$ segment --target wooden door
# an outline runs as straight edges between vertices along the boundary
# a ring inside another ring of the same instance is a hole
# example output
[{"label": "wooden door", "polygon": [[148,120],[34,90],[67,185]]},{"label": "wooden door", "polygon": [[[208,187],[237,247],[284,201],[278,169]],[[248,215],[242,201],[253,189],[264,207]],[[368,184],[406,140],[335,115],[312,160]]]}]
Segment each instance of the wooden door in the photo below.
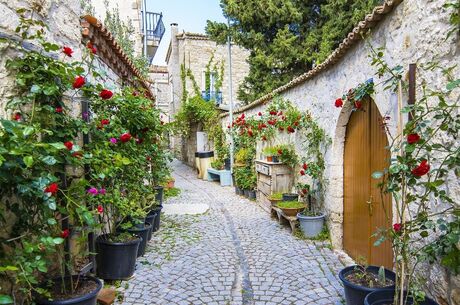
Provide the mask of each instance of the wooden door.
[{"label": "wooden door", "polygon": [[393,268],[393,256],[390,242],[385,242],[377,247],[373,245],[379,236],[372,236],[381,228],[388,228],[391,224],[391,197],[387,195],[382,195],[378,186],[379,181],[372,178],[371,174],[376,171],[381,171],[389,161],[388,141],[384,131],[381,127],[381,116],[374,102],[370,99],[363,102],[363,111],[353,112],[347,125],[344,154],[344,249],[353,259],[364,259],[369,264]]}]

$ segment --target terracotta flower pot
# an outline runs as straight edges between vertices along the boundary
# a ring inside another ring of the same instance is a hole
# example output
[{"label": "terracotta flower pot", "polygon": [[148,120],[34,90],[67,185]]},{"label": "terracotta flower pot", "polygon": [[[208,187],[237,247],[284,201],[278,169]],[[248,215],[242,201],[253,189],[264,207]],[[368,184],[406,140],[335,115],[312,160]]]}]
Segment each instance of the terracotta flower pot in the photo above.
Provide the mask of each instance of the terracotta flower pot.
[{"label": "terracotta flower pot", "polygon": [[273,162],[273,156],[267,156],[267,162]]},{"label": "terracotta flower pot", "polygon": [[286,216],[295,216],[299,213],[303,211],[306,207],[305,205],[304,207],[298,208],[280,208]]},{"label": "terracotta flower pot", "polygon": [[272,207],[276,207],[278,203],[282,201],[281,199],[274,199],[268,198],[270,202]]},{"label": "terracotta flower pot", "polygon": [[175,184],[175,180],[173,179],[172,179],[167,182],[167,186],[165,186],[169,189],[174,188]]}]

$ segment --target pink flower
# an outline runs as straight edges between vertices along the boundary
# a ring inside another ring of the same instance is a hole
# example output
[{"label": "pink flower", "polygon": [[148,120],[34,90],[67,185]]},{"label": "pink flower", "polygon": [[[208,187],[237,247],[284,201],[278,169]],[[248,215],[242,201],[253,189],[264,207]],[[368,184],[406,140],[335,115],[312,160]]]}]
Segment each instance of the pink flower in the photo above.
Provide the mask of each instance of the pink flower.
[{"label": "pink flower", "polygon": [[106,194],[106,190],[103,188],[102,187],[99,191],[99,194],[105,195]]},{"label": "pink flower", "polygon": [[97,195],[98,193],[98,192],[97,188],[93,187],[91,187],[87,192],[93,195]]},{"label": "pink flower", "polygon": [[398,223],[395,223],[393,226],[394,231],[397,233],[399,233],[402,229],[402,224]]},{"label": "pink flower", "polygon": [[117,139],[115,138],[111,138],[110,141],[111,143],[116,144],[117,143]]}]

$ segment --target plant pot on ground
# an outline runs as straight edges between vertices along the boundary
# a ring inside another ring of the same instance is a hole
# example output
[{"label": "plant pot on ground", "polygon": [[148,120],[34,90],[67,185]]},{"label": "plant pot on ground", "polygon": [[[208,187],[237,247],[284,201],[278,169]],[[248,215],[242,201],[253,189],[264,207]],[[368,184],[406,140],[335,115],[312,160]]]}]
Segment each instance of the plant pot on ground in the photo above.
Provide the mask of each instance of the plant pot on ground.
[{"label": "plant pot on ground", "polygon": [[249,196],[249,190],[248,189],[244,189],[243,192],[244,196],[248,198]]},{"label": "plant pot on ground", "polygon": [[106,234],[98,236],[96,240],[96,253],[97,273],[98,277],[108,280],[118,280],[130,278],[134,274],[136,260],[139,246],[142,240],[141,238],[132,235],[128,233],[123,233],[118,235]]},{"label": "plant pot on ground", "polygon": [[153,233],[154,224],[157,213],[155,212],[150,212],[147,216],[145,222],[151,224],[151,228],[149,232],[148,239],[150,241],[152,237]]},{"label": "plant pot on ground", "polygon": [[325,215],[321,213],[317,213],[307,212],[304,211],[303,213],[298,213],[297,216],[301,230],[304,236],[307,237],[312,238],[318,236],[321,232],[323,228],[324,225]]},{"label": "plant pot on ground", "polygon": [[155,194],[155,199],[157,203],[161,206],[162,206],[163,202],[163,194],[164,188],[161,186],[154,186]]},{"label": "plant pot on ground", "polygon": [[298,194],[294,193],[283,193],[282,196],[282,201],[297,201],[299,196]]},{"label": "plant pot on ground", "polygon": [[143,256],[145,253],[146,247],[148,240],[149,231],[152,229],[150,224],[144,224],[144,228],[140,228],[134,227],[127,230],[128,232],[133,234],[141,238],[142,238],[142,240],[139,246],[137,254],[137,257]]},{"label": "plant pot on ground", "polygon": [[303,202],[293,201],[282,201],[278,203],[277,207],[281,209],[283,213],[287,216],[295,216],[306,208],[306,206]]},{"label": "plant pot on ground", "polygon": [[[62,289],[62,278],[60,277],[54,279],[44,284],[41,288],[45,288],[51,295],[51,300],[45,299],[47,298],[38,295],[35,299],[35,303],[38,305],[96,305],[97,301],[97,295],[102,288],[102,282],[97,278],[90,276],[84,276],[74,275],[71,282],[70,280],[70,276],[64,277],[65,289]],[[73,289],[69,286],[73,284]],[[63,291],[67,291],[64,294]]]},{"label": "plant pot on ground", "polygon": [[175,179],[171,177],[171,178],[168,179],[166,187],[169,189],[174,188],[175,184]]},{"label": "plant pot on ground", "polygon": [[256,191],[254,190],[249,190],[248,197],[248,198],[252,200],[256,200]]},{"label": "plant pot on ground", "polygon": [[[366,297],[364,301],[364,305],[392,305],[394,300],[395,293],[395,289],[387,289],[383,290],[380,290],[369,293]],[[420,305],[439,305],[438,303],[431,299],[427,297],[423,301],[419,301],[415,304]],[[404,295],[406,301],[405,305],[413,305],[414,303],[411,297],[406,298],[407,294],[406,292]]]},{"label": "plant pot on ground", "polygon": [[[359,305],[364,304],[365,297],[370,293],[376,291],[394,288],[395,278],[395,273],[382,267],[372,266],[366,266],[355,265],[353,266],[349,266],[343,269],[339,273],[339,277],[344,286],[346,303],[348,305]],[[386,304],[384,302],[380,305]]]},{"label": "plant pot on ground", "polygon": [[153,232],[155,232],[159,230],[160,226],[160,222],[162,206],[157,206],[151,210],[149,214],[151,213],[155,213],[156,214],[153,225]]}]

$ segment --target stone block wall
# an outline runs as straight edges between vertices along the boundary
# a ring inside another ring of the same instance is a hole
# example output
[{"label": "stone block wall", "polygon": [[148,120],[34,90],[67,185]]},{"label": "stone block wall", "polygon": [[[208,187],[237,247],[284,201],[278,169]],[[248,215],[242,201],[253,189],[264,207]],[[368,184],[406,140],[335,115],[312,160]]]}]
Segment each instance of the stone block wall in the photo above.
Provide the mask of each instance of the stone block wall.
[{"label": "stone block wall", "polygon": [[[338,62],[296,86],[284,90],[279,95],[293,102],[302,110],[309,110],[320,125],[333,140],[332,145],[325,156],[326,164],[325,175],[328,181],[326,192],[325,205],[334,248],[342,248],[343,226],[343,167],[344,145],[346,126],[351,113],[350,107],[334,108],[334,101],[350,89],[372,77],[377,84],[383,80],[376,77],[376,68],[371,65],[368,42],[374,47],[384,47],[384,60],[392,67],[400,65],[407,71],[410,64],[415,63],[419,68],[427,64],[435,58],[441,67],[447,67],[460,62],[460,47],[458,34],[446,39],[446,35],[450,27],[449,20],[450,12],[442,6],[447,1],[439,0],[432,1],[412,0],[405,0],[378,23],[366,41],[361,41],[352,46]],[[460,304],[460,279],[449,273],[437,264],[433,266],[424,266],[422,274],[428,279],[426,291],[437,297],[439,304]],[[388,91],[384,91],[382,85],[377,85],[375,94],[372,96],[382,115],[389,115],[391,118],[389,127],[392,134],[396,133],[397,97]],[[432,88],[440,89],[444,87],[446,82],[440,71],[417,69],[417,84],[426,83]],[[452,177],[447,190],[458,204],[460,201],[460,187],[458,179]],[[266,105],[262,103],[244,112],[248,115],[254,115],[265,109]],[[455,79],[460,78],[460,67],[456,66],[452,72]],[[228,125],[229,117],[224,115],[222,122],[224,129]],[[459,100],[458,92],[456,92],[451,100]],[[407,101],[407,94],[403,99]],[[404,75],[406,81],[408,76]]]}]

